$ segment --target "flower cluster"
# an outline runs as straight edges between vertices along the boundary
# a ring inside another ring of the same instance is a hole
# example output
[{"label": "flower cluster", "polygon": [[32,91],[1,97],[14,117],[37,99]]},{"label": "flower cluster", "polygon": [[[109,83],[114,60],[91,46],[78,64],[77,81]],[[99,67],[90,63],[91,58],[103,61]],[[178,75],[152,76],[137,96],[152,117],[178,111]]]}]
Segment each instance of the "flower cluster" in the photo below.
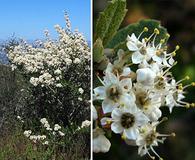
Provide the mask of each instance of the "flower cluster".
[{"label": "flower cluster", "polygon": [[42,118],[41,120],[40,118],[40,121],[43,126],[47,132],[46,131],[46,135],[36,135],[32,134],[32,131],[30,130],[25,130],[23,134],[28,138],[34,142],[35,143],[40,142],[44,145],[48,145],[49,143],[49,139],[51,139],[51,135],[54,136],[58,136],[62,137],[66,135],[61,131],[62,127],[58,124],[54,124],[54,126],[52,129],[49,123],[46,118]]},{"label": "flower cluster", "polygon": [[[93,117],[96,122],[94,127],[93,142],[93,152],[108,152],[111,145],[105,134],[108,128],[109,129],[116,134],[120,134],[127,144],[138,146],[138,154],[142,156],[148,154],[153,160],[156,156],[161,159],[163,159],[155,152],[154,147],[157,146],[165,140],[167,136],[175,136],[175,133],[167,134],[161,134],[157,132],[156,127],[168,118],[163,117],[160,107],[167,106],[171,114],[174,106],[183,107],[187,107],[194,106],[194,103],[190,104],[184,101],[185,89],[190,86],[195,86],[194,82],[184,87],[181,82],[190,78],[187,76],[183,79],[177,82],[171,74],[170,69],[177,63],[173,58],[180,46],[176,46],[175,50],[169,53],[167,50],[166,41],[169,36],[168,34],[163,40],[162,38],[158,44],[156,38],[161,32],[156,28],[154,31],[149,37],[141,38],[144,32],[148,32],[148,28],[146,26],[137,38],[134,33],[127,37],[127,47],[130,52],[127,53],[120,49],[118,52],[118,58],[113,63],[109,63],[105,69],[103,78],[98,77],[103,86],[94,87],[94,98]],[[124,63],[124,58],[128,56],[126,55],[129,54],[131,58],[131,64]],[[151,155],[150,151],[154,153],[155,156]],[[99,101],[101,101],[101,107],[99,107]]]},{"label": "flower cluster", "polygon": [[23,41],[18,45],[12,48],[8,54],[8,57],[12,65],[13,70],[17,68],[22,69],[23,74],[30,75],[29,79],[30,83],[34,86],[39,86],[43,87],[45,86],[49,86],[64,87],[61,83],[64,73],[68,72],[71,65],[78,65],[90,59],[90,50],[87,43],[82,34],[77,31],[71,33],[70,22],[68,18],[65,14],[65,20],[66,18],[67,25],[66,30],[58,25],[55,25],[55,28],[59,36],[57,40],[52,40],[49,35],[49,31],[45,31],[46,39],[45,41],[37,41],[35,45],[31,45]]}]

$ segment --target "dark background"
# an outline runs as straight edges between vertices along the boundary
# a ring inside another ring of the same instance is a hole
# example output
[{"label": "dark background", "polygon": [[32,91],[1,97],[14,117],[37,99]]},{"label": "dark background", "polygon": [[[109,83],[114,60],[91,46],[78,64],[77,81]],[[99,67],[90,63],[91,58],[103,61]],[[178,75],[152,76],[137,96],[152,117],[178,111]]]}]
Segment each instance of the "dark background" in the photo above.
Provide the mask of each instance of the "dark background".
[{"label": "dark background", "polygon": [[[121,28],[131,23],[137,22],[142,19],[147,19],[147,18],[159,20],[163,26],[167,28],[168,31],[171,36],[168,42],[169,47],[170,51],[174,50],[175,46],[179,44],[180,49],[177,53],[176,59],[179,63],[171,70],[177,81],[178,80],[183,78],[188,74],[191,78],[188,82],[195,81],[195,0],[127,0],[128,4],[128,12],[121,26]],[[174,108],[172,114],[170,115],[167,108],[163,108],[163,114],[167,116],[169,120],[163,123],[158,129],[161,133],[167,133],[176,132],[176,138],[169,137],[165,142],[155,149],[165,160],[195,160],[195,108],[188,109],[182,108]],[[121,140],[120,135],[113,134],[112,140],[112,144],[111,148],[109,152],[104,154],[102,153],[94,154],[94,160],[128,160],[151,159],[147,156],[140,158],[137,154],[137,147],[129,146],[127,145]],[[94,0],[93,9],[94,25],[100,11],[103,11],[107,3],[107,0]],[[186,101],[195,102],[195,88],[189,88],[186,97]]]}]

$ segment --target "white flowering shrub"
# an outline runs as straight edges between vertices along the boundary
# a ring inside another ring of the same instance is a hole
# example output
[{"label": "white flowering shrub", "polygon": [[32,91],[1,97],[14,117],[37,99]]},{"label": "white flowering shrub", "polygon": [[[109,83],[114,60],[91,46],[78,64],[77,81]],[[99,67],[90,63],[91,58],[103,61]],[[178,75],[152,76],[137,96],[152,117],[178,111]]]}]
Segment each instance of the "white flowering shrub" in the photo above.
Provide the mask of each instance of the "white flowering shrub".
[{"label": "white flowering shrub", "polygon": [[50,37],[49,32],[45,30],[46,39],[43,41],[38,41],[34,44],[29,44],[22,40],[19,44],[9,48],[8,57],[13,71],[16,71],[23,75],[27,83],[27,84],[24,88],[26,95],[23,97],[26,103],[22,110],[18,111],[21,116],[26,118],[25,123],[32,120],[39,121],[40,117],[45,117],[54,122],[55,123],[61,123],[65,126],[70,125],[71,122],[81,124],[82,120],[89,119],[90,113],[90,105],[89,101],[90,97],[90,49],[87,42],[81,33],[80,34],[77,30],[73,32],[71,29],[71,25],[67,14],[65,14],[66,24],[65,29],[56,24],[55,28],[58,34],[58,39],[54,40]]},{"label": "white flowering shrub", "polygon": [[[185,85],[182,82],[189,79],[188,75],[181,80],[177,81],[172,74],[171,69],[178,63],[173,59],[180,46],[176,46],[174,51],[169,52],[167,42],[169,35],[165,28],[161,27],[158,21],[150,20],[144,20],[136,24],[130,25],[116,32],[126,12],[126,1],[112,0],[99,18],[96,27],[94,49],[94,67],[96,75],[94,75],[93,104],[92,110],[94,123],[93,126],[93,153],[103,152],[104,153],[109,151],[112,143],[112,134],[119,134],[127,145],[137,146],[139,156],[147,155],[152,159],[158,158],[162,160],[161,156],[156,152],[155,148],[161,143],[163,143],[166,138],[170,136],[174,137],[176,133],[159,133],[158,128],[167,119],[162,112],[161,108],[168,107],[171,115],[173,108],[177,109],[183,107],[187,108],[195,106],[195,103],[189,103],[184,100],[187,88],[191,86],[195,86],[195,82]],[[116,14],[109,15],[114,9]],[[113,23],[111,25],[108,20]]]},{"label": "white flowering shrub", "polygon": [[[83,131],[89,130],[90,124],[91,124],[90,121],[87,120],[83,121],[81,127],[79,126],[77,129],[76,125],[72,124],[71,125],[71,129],[68,133],[67,130],[67,128],[65,128],[59,125],[60,124],[54,124],[52,127],[51,125],[46,118],[41,118],[40,121],[41,125],[40,123],[39,133],[33,133],[33,131],[31,130],[25,130],[23,134],[24,134],[25,137],[29,138],[32,142],[36,144],[39,143],[43,145],[59,145],[60,147],[64,147],[70,141],[66,139],[69,138],[71,138],[69,134],[69,132],[76,137],[77,134],[81,134],[85,132]],[[23,123],[21,120],[20,121]]]}]

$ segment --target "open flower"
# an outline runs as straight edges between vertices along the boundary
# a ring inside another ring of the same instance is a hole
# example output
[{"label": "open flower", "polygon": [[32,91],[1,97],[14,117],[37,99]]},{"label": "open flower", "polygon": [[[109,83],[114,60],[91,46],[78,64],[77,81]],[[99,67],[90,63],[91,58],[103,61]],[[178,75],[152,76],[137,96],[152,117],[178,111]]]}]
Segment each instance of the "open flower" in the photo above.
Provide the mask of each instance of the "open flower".
[{"label": "open flower", "polygon": [[141,127],[139,135],[136,141],[136,145],[138,146],[138,154],[142,156],[146,154],[147,154],[153,159],[155,158],[149,153],[150,149],[155,155],[156,156],[161,160],[162,159],[157,153],[154,149],[155,146],[158,146],[158,143],[163,143],[166,138],[166,137],[171,136],[175,136],[175,134],[174,133],[170,134],[161,134],[156,131],[156,126],[160,124],[160,123],[166,119],[165,117],[162,121],[158,122],[149,123]]},{"label": "open flower", "polygon": [[126,103],[130,103],[135,101],[135,98],[133,92],[131,91],[132,85],[131,79],[129,78],[119,80],[119,78],[112,73],[107,73],[104,78],[104,81],[102,82],[104,85],[105,86],[101,86],[94,89],[94,95],[95,99],[103,100],[102,105],[103,112],[106,113],[112,112],[112,110],[120,105],[122,105]]},{"label": "open flower", "polygon": [[157,94],[153,92],[152,88],[149,88],[144,86],[140,84],[136,84],[135,87],[136,104],[139,109],[152,121],[156,121],[160,118],[162,114],[160,109],[161,103],[161,97]]},{"label": "open flower", "polygon": [[[147,123],[149,120],[136,106],[131,104],[131,106],[120,108],[115,108],[112,113],[111,116],[113,118],[109,119],[112,121],[111,128],[111,129],[114,133],[121,134],[122,134],[123,138],[125,138],[135,140],[137,137],[139,133],[139,127]],[[103,119],[102,122],[104,121]]]}]

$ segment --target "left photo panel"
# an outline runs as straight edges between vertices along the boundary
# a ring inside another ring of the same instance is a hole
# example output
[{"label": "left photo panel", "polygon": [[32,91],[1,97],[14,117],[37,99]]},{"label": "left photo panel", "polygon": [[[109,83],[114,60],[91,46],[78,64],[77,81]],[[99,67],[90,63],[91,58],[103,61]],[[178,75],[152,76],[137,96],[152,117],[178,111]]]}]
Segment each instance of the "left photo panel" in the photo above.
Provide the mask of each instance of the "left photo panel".
[{"label": "left photo panel", "polygon": [[45,1],[31,0],[27,1],[23,0],[19,1],[10,0],[1,2],[0,9],[0,17],[1,21],[0,30],[0,160],[79,160],[90,159],[91,141],[90,143],[91,131],[91,113],[90,109],[91,85],[91,0],[82,1],[74,0]]}]

